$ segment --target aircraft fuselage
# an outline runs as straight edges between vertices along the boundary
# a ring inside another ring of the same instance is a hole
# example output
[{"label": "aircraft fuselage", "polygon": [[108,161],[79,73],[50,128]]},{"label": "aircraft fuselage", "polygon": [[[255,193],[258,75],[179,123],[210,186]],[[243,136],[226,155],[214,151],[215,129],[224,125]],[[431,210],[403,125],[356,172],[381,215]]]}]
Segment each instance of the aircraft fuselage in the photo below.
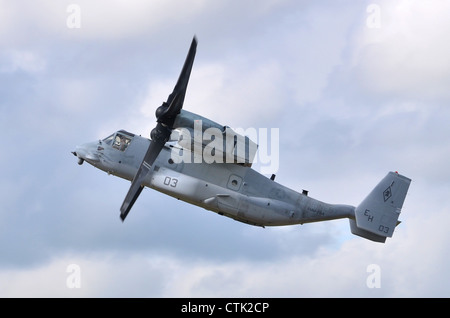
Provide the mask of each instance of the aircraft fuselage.
[{"label": "aircraft fuselage", "polygon": [[[342,218],[354,218],[355,207],[347,205],[328,204],[317,200],[288,188],[274,181],[259,173],[250,167],[233,163],[177,163],[172,160],[172,145],[167,143],[152,166],[144,181],[143,185],[189,203],[245,223],[260,226],[274,226],[298,224]],[[129,139],[125,149],[116,148],[112,142],[108,144],[106,140],[90,143],[77,147],[76,154],[81,162],[86,161],[95,167],[108,173],[131,181],[136,174],[150,143],[149,139],[122,131]]]}]

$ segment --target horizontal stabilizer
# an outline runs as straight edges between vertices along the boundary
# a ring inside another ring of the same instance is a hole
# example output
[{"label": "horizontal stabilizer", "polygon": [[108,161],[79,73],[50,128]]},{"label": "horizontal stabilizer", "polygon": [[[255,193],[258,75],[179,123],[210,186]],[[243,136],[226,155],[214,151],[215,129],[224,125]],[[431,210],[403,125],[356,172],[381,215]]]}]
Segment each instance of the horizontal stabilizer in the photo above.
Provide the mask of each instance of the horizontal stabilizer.
[{"label": "horizontal stabilizer", "polygon": [[371,240],[376,242],[383,243],[387,240],[385,236],[381,236],[357,227],[356,222],[355,220],[351,219],[350,218],[350,223],[351,233],[358,236]]}]

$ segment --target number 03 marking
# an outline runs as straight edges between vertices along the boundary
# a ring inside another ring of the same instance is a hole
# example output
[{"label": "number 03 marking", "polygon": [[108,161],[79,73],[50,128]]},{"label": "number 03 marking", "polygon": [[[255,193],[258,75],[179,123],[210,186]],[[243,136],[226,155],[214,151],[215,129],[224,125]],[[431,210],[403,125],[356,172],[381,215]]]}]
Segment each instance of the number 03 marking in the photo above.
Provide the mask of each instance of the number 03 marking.
[{"label": "number 03 marking", "polygon": [[380,225],[378,230],[384,233],[388,233],[389,231],[389,227],[381,225]]},{"label": "number 03 marking", "polygon": [[164,181],[164,185],[172,187],[176,188],[175,187],[177,186],[178,180],[179,179],[168,177],[169,176],[165,177]]}]

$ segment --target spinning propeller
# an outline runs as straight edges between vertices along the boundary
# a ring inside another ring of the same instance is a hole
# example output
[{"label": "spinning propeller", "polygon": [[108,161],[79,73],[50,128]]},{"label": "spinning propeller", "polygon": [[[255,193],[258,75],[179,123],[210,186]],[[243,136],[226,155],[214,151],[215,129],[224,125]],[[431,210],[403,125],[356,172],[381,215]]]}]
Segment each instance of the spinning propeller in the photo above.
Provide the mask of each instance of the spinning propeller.
[{"label": "spinning propeller", "polygon": [[143,182],[148,173],[151,169],[154,162],[163,148],[165,144],[169,139],[173,129],[173,124],[183,105],[188,83],[196,52],[197,40],[194,36],[188,54],[177,82],[172,92],[168,97],[167,101],[162,104],[156,111],[157,125],[151,132],[151,142],[142,162],[133,180],[129,190],[120,209],[121,211],[120,218],[124,220],[138,197],[144,188]]}]

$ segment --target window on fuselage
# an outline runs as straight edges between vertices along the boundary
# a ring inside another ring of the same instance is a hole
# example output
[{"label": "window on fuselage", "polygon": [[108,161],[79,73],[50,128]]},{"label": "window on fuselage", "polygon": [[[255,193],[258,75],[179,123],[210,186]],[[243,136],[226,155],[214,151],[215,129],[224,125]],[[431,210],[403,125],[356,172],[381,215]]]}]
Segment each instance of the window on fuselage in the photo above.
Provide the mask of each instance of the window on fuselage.
[{"label": "window on fuselage", "polygon": [[102,141],[108,145],[112,145],[113,137],[114,139],[114,134],[111,135],[106,138]]},{"label": "window on fuselage", "polygon": [[119,132],[114,136],[113,144],[113,148],[115,148],[121,151],[125,151],[131,141],[131,137],[128,136]]}]

